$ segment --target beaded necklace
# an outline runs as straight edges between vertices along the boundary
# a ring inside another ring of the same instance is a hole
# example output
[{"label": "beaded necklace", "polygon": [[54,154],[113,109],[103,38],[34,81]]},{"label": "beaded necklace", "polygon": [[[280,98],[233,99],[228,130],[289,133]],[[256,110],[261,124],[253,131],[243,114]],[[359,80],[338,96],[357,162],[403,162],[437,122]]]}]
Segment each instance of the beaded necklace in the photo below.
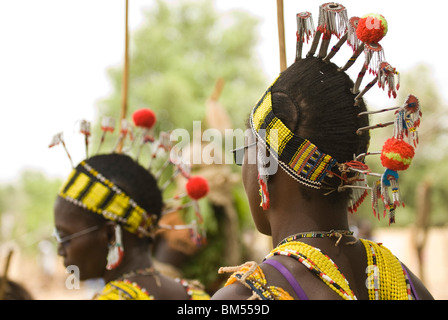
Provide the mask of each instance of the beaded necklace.
[{"label": "beaded necklace", "polygon": [[[338,237],[338,240],[337,240],[335,245],[337,246],[343,236],[350,236],[355,238],[352,231],[346,230],[335,230],[333,229],[329,231],[319,231],[303,232],[294,234],[287,237],[282,240],[277,246],[277,247],[288,242],[295,241],[299,239],[306,238],[311,238]],[[355,242],[349,242],[346,244],[352,244]]]},{"label": "beaded necklace", "polygon": [[273,249],[264,259],[277,255],[282,255],[294,258],[305,266],[317,276],[323,280],[329,287],[345,300],[355,300],[357,299],[349,285],[348,281],[345,277],[339,270],[339,269],[329,256],[323,254],[320,249],[311,246],[302,242],[290,240]]},{"label": "beaded necklace", "polygon": [[380,244],[371,241],[360,239],[366,249],[368,266],[366,271],[368,275],[366,283],[368,290],[370,300],[413,300],[414,298],[411,291],[409,278],[405,270],[398,259],[385,247]]}]

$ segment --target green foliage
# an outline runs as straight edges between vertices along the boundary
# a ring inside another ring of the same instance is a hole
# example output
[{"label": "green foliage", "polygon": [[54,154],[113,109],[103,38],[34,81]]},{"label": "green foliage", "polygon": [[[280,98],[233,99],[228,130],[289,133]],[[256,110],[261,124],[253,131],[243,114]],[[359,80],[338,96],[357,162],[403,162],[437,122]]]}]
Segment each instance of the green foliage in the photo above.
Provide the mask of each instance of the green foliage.
[{"label": "green foliage", "polygon": [[[255,58],[254,49],[257,39],[256,34],[257,20],[245,12],[234,11],[220,15],[213,9],[213,1],[181,1],[169,4],[159,0],[152,9],[146,12],[146,18],[141,28],[130,36],[129,86],[128,99],[128,117],[138,108],[152,108],[158,116],[158,129],[169,131],[175,128],[192,129],[192,120],[203,120],[205,113],[205,103],[213,91],[216,82],[220,77],[226,82],[220,100],[231,116],[235,124],[242,125],[250,109],[261,93],[264,81],[262,72]],[[109,75],[115,91],[111,96],[102,101],[99,111],[99,115],[108,115],[118,118],[121,101],[122,67],[109,69]]]},{"label": "green foliage", "polygon": [[[216,12],[211,1],[178,1],[168,4],[164,1],[157,0],[152,8],[146,12],[144,22],[138,30],[130,35],[128,96],[127,118],[130,119],[133,112],[141,108],[151,108],[157,115],[156,131],[170,131],[177,128],[187,129],[192,137],[193,121],[205,120],[207,101],[213,92],[218,79],[224,80],[224,87],[219,98],[220,103],[229,115],[235,128],[244,128],[244,123],[252,107],[262,93],[265,83],[264,75],[256,58],[255,47],[257,40],[256,32],[258,21],[248,13],[237,11],[230,11],[223,14]],[[183,268],[184,276],[198,279],[209,288],[216,289],[217,269],[226,260],[223,256],[225,241],[222,231],[223,211],[219,206],[202,202],[201,208],[207,233],[207,246],[203,247]],[[104,116],[111,116],[118,120],[120,114],[122,91],[123,67],[117,67],[108,70],[113,89],[112,94],[101,102],[98,109],[99,120]],[[236,200],[239,219],[242,225],[247,225],[251,219],[248,207],[244,206],[241,189]],[[94,127],[94,135],[99,136],[99,122]],[[206,125],[202,123],[202,128],[206,130]],[[111,149],[105,145],[104,149]]]},{"label": "green foliage", "polygon": [[[8,229],[10,236],[26,249],[32,251],[36,243],[41,239],[50,237],[53,223],[53,206],[55,198],[62,182],[58,179],[49,179],[43,173],[36,171],[24,171],[17,182],[0,188],[0,215],[10,215],[13,219],[9,221],[8,226],[1,226]],[[5,241],[11,239],[0,238]]]},{"label": "green foliage", "polygon": [[[447,127],[448,120],[446,114],[448,107],[439,94],[437,85],[433,78],[431,69],[423,63],[401,75],[401,87],[397,99],[389,107],[402,105],[409,94],[415,95],[419,100],[423,115],[421,124],[419,128],[419,143],[416,148],[416,154],[410,167],[404,172],[400,172],[399,184],[402,198],[407,207],[398,207],[396,214],[396,226],[404,226],[413,224],[416,218],[417,201],[422,200],[417,197],[416,192],[420,183],[427,182],[431,183],[431,201],[432,205],[431,220],[431,225],[442,225],[448,223],[448,217],[446,213],[448,209],[447,193],[448,187],[448,169],[445,165],[448,158]],[[382,129],[372,130],[372,140],[371,151],[380,150],[384,141],[392,135],[392,127]],[[383,172],[383,168],[377,156],[372,156],[367,161],[373,172]],[[388,112],[371,118],[371,123],[383,123],[391,120],[392,112]],[[371,214],[370,204],[367,199],[368,205],[362,207],[359,211],[362,217],[376,221]],[[379,222],[375,222],[375,226],[382,227],[388,225],[387,218]]]}]

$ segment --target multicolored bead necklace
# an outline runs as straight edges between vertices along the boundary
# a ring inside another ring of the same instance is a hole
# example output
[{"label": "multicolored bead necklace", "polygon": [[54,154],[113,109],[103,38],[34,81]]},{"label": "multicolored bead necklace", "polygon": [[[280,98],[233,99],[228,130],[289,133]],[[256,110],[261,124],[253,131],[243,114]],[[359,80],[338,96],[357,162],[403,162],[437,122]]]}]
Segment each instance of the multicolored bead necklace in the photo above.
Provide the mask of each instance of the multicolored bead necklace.
[{"label": "multicolored bead necklace", "polygon": [[355,300],[357,299],[349,285],[348,281],[344,275],[340,272],[338,267],[329,256],[323,254],[320,249],[314,247],[299,241],[289,240],[275,248],[265,257],[265,259],[277,255],[289,256],[297,260],[305,266],[317,276],[323,280],[329,287],[345,300]]},{"label": "multicolored bead necklace", "polygon": [[[280,242],[277,246],[277,247],[288,242],[295,241],[299,239],[306,238],[311,238],[338,237],[338,240],[336,242],[335,246],[337,246],[343,236],[348,236],[352,237],[356,239],[353,235],[353,232],[348,230],[335,230],[333,229],[329,231],[319,231],[303,232],[294,234],[287,237]],[[349,242],[346,244],[352,244],[355,242]]]}]

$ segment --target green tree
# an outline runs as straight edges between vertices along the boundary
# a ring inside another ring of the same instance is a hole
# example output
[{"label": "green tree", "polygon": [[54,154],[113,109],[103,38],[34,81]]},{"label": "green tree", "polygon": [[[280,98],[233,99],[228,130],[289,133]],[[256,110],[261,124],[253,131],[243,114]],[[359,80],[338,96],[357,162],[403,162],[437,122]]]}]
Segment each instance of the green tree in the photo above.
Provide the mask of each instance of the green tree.
[{"label": "green tree", "polygon": [[[28,170],[21,173],[18,181],[1,187],[0,192],[0,214],[10,214],[13,218],[12,225],[7,227],[13,230],[8,230],[15,241],[31,254],[35,248],[34,246],[39,240],[50,237],[53,224],[53,205],[59,188],[62,182],[58,179],[49,179],[41,172]],[[3,241],[12,240],[3,238]]]},{"label": "green tree", "polygon": [[[447,139],[448,129],[446,111],[448,107],[439,93],[439,89],[433,77],[431,68],[424,64],[420,64],[401,74],[401,83],[398,97],[387,107],[398,106],[402,105],[409,94],[415,95],[418,99],[423,114],[420,126],[418,130],[419,138],[419,143],[415,149],[416,153],[411,165],[405,172],[399,172],[399,182],[402,198],[407,207],[398,207],[396,214],[396,225],[400,226],[413,224],[416,218],[416,208],[418,199],[416,192],[419,184],[426,182],[431,185],[431,200],[432,204],[431,221],[432,225],[439,225],[448,222],[446,215],[448,207],[447,197],[448,183],[448,170],[445,165],[448,155],[448,146]],[[382,145],[386,139],[392,136],[393,132],[392,127],[371,131],[372,143],[369,151],[381,150]],[[392,120],[393,111],[384,113],[372,116],[371,123],[384,123]],[[372,156],[367,160],[372,171],[382,173],[384,170],[377,156]],[[363,217],[370,217],[371,210],[369,201],[365,201],[367,205],[360,211]],[[380,227],[388,223],[383,221],[377,224]]]},{"label": "green tree", "polygon": [[[225,86],[219,101],[225,106],[236,126],[243,126],[251,106],[261,94],[260,89],[264,84],[264,76],[257,60],[254,48],[257,40],[256,32],[258,21],[247,13],[238,11],[233,11],[220,15],[213,7],[213,1],[180,1],[168,4],[164,1],[157,0],[153,8],[145,13],[146,18],[140,29],[130,35],[129,85],[128,98],[128,115],[140,108],[151,108],[157,113],[159,129],[168,131],[177,128],[191,129],[193,120],[203,120],[205,112],[205,103],[211,94],[217,80],[221,77],[225,82]],[[109,74],[114,89],[112,95],[101,102],[98,110],[99,116],[108,115],[118,119],[120,113],[122,74],[122,67],[109,69]]]},{"label": "green tree", "polygon": [[415,221],[416,200],[416,189],[419,184],[423,182],[428,182],[431,186],[431,200],[432,204],[431,217],[431,223],[434,225],[440,225],[448,222],[446,215],[448,208],[447,196],[448,184],[448,170],[445,165],[448,158],[448,142],[447,138],[448,134],[447,115],[448,105],[443,100],[439,92],[439,89],[433,77],[431,68],[421,63],[403,75],[403,85],[400,91],[399,101],[404,101],[408,93],[411,93],[418,97],[423,114],[422,121],[419,131],[419,138],[420,142],[416,148],[416,153],[411,166],[403,176],[403,188],[410,211],[408,221]]}]

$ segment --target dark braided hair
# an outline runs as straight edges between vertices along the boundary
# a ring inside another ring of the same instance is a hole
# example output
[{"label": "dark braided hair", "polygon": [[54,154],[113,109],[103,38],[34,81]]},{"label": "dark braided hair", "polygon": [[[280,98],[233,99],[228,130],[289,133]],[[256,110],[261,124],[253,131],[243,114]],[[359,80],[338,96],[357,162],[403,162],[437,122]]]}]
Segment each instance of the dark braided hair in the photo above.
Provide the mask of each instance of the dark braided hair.
[{"label": "dark braided hair", "polygon": [[[354,156],[367,151],[370,137],[367,131],[360,135],[356,134],[357,129],[368,125],[368,116],[357,117],[359,113],[367,110],[364,101],[360,99],[358,107],[353,105],[356,94],[352,94],[353,82],[345,72],[338,71],[338,67],[332,63],[327,63],[315,57],[310,57],[295,62],[279,76],[272,88],[272,107],[275,115],[293,132],[299,136],[309,140],[317,146],[319,150],[334,157],[340,163],[352,160]],[[335,189],[341,183],[339,179],[326,177],[324,182]]]},{"label": "dark braided hair", "polygon": [[[84,161],[112,182],[119,188],[129,196],[142,208],[149,214],[153,214],[157,216],[157,222],[161,215],[163,204],[162,194],[153,175],[132,158],[123,154],[114,153],[108,154],[96,155]],[[108,220],[100,214],[92,214],[88,209],[82,209],[86,216],[100,224],[104,223]],[[141,239],[140,243],[151,243],[153,239],[145,237]],[[81,166],[80,171],[86,171]]]},{"label": "dark braided hair", "polygon": [[144,209],[150,214],[154,214],[159,218],[161,214],[163,203],[162,194],[153,175],[132,158],[124,154],[113,153],[94,156],[86,160],[86,162],[110,180],[135,201],[138,205]]}]

